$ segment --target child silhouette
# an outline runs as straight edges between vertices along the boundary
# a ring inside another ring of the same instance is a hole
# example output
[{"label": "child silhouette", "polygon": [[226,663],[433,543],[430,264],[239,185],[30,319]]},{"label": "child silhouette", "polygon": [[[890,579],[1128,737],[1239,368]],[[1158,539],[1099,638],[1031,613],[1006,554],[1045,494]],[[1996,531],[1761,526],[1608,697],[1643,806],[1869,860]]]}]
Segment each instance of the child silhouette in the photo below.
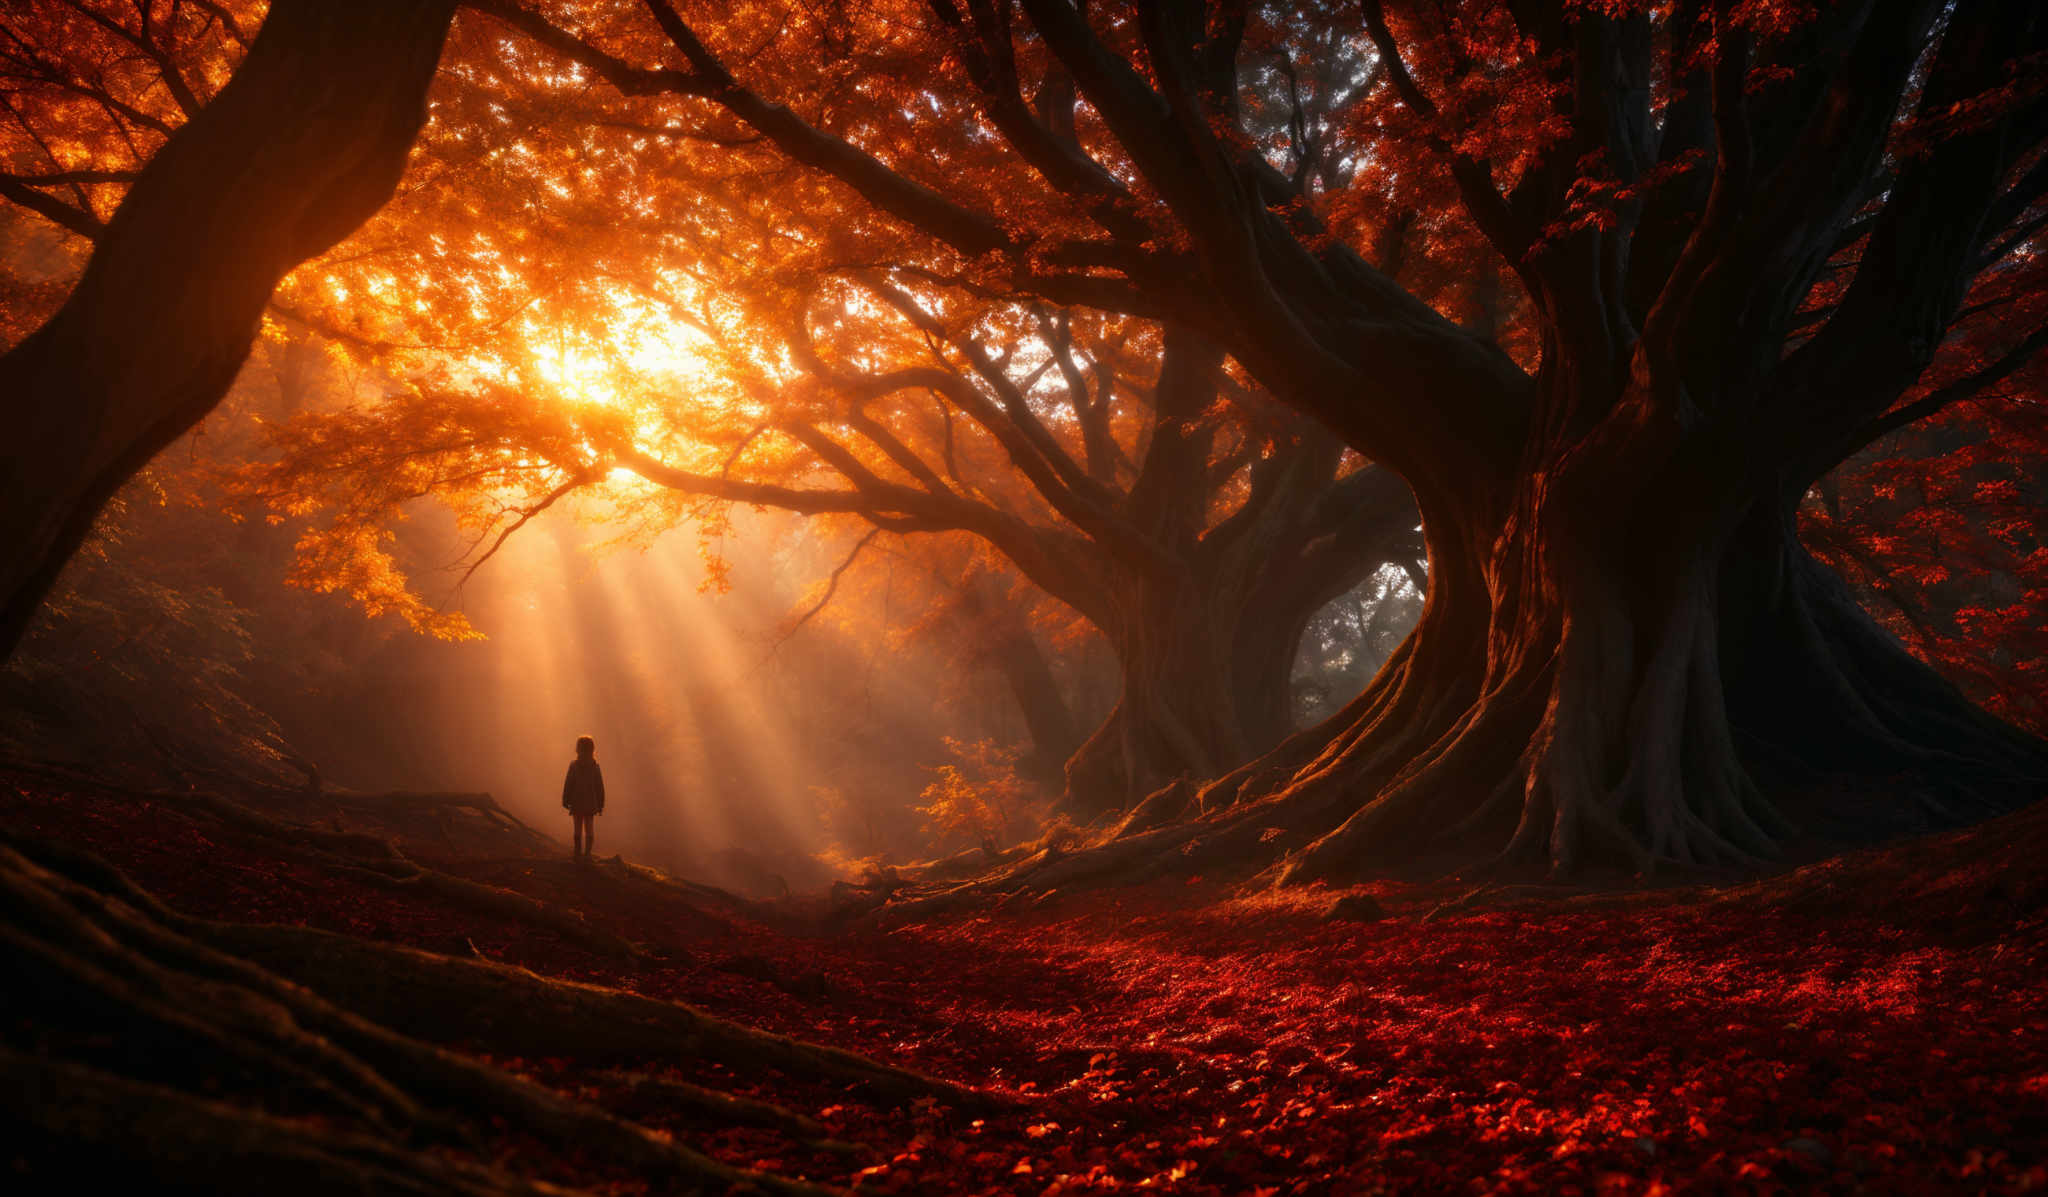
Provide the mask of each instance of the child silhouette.
[{"label": "child silhouette", "polygon": [[576,858],[588,857],[594,850],[594,818],[604,812],[605,790],[601,771],[594,757],[594,739],[586,734],[578,738],[575,745],[577,757],[570,763],[563,785],[562,805],[572,816]]}]

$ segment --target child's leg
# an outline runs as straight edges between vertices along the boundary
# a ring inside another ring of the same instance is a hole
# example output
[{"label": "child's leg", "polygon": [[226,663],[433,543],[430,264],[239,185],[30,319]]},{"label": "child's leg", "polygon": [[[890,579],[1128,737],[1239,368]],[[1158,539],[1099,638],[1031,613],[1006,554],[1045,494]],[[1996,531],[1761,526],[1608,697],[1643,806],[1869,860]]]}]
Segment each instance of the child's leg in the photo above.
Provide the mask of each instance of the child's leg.
[{"label": "child's leg", "polygon": [[584,838],[587,820],[582,814],[572,812],[572,820],[574,843],[574,854],[579,857],[584,854]]},{"label": "child's leg", "polygon": [[588,814],[583,817],[586,855],[594,855],[594,814]]}]

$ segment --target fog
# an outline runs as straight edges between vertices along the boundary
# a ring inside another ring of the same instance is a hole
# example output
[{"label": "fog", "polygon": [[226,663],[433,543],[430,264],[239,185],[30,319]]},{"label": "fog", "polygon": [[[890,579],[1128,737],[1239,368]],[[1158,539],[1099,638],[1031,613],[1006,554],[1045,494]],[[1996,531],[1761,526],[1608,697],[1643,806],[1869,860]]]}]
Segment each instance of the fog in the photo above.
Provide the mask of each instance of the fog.
[{"label": "fog", "polygon": [[[714,543],[688,523],[626,545],[601,511],[551,511],[516,534],[456,590],[466,538],[443,510],[425,501],[403,530],[399,552],[426,590],[464,613],[483,638],[449,642],[418,633],[394,616],[369,617],[342,598],[287,586],[296,529],[178,499],[167,481],[205,456],[205,433],[170,450],[110,508],[99,535],[67,573],[42,620],[6,673],[0,747],[11,754],[118,772],[141,784],[306,783],[357,790],[485,791],[524,822],[566,842],[560,784],[577,735],[593,735],[609,792],[598,848],[754,895],[807,889],[885,862],[905,862],[974,846],[979,837],[938,828],[918,809],[939,768],[1028,755],[1031,736],[1002,676],[977,649],[973,627],[942,617],[949,593],[927,550],[882,540],[862,550],[827,596],[824,580],[847,561],[858,535],[785,514],[738,511]],[[1360,687],[1412,618],[1420,595],[1382,572],[1332,604],[1309,628],[1295,672],[1301,721],[1326,716]],[[1105,645],[1056,604],[1005,582],[1038,622],[1034,636],[1082,729],[1098,724],[1116,701],[1115,667]],[[1030,805],[1027,832],[1053,815],[1058,760],[1031,776],[1000,779]],[[707,584],[707,550],[723,561],[725,590]]]},{"label": "fog", "polygon": [[[822,580],[844,561],[856,537],[785,515],[738,511],[718,543],[727,589],[706,586],[705,548],[692,524],[625,546],[597,512],[553,511],[517,534],[455,592],[464,537],[441,509],[424,502],[399,539],[421,587],[463,612],[484,638],[451,642],[416,633],[395,616],[369,617],[339,597],[286,586],[295,529],[171,499],[165,478],[192,467],[204,445],[181,442],[114,503],[4,678],[7,701],[0,742],[10,754],[117,772],[140,784],[213,784],[250,779],[301,787],[310,765],[324,786],[363,790],[487,791],[518,818],[566,842],[570,826],[558,799],[576,736],[594,736],[609,791],[598,848],[756,895],[816,886],[880,860],[905,861],[969,845],[932,832],[917,807],[938,766],[959,762],[953,741],[1028,748],[1028,733],[1002,682],[931,608],[941,601],[928,563],[886,544],[867,548],[825,601]],[[1048,652],[1081,720],[1098,721],[1114,700],[1113,672],[1101,645],[1085,639]]]},{"label": "fog", "polygon": [[[288,585],[307,520],[226,496],[213,481],[262,453],[261,421],[360,401],[364,383],[261,346],[222,409],[162,454],[113,501],[0,683],[0,753],[117,774],[141,786],[319,785],[357,790],[486,791],[518,818],[566,843],[570,825],[558,799],[576,736],[593,735],[609,791],[597,847],[749,894],[770,895],[981,844],[991,829],[922,812],[926,791],[950,765],[955,786],[1005,803],[998,838],[1033,835],[1059,816],[1060,762],[1075,745],[1036,745],[1001,665],[1023,627],[1081,734],[1101,723],[1118,699],[1116,665],[1103,638],[964,537],[868,536],[864,527],[738,507],[715,528],[568,502],[533,519],[477,567],[477,535],[431,498],[413,504],[389,548],[421,596],[464,615],[482,638],[441,641],[347,598]],[[1412,620],[1421,596],[1400,571],[1380,571],[1331,604],[1308,628],[1294,669],[1297,723],[1333,713],[1363,685]]]},{"label": "fog", "polygon": [[[949,760],[942,736],[1018,738],[1022,726],[1004,704],[966,701],[994,680],[961,675],[925,645],[890,643],[882,614],[857,610],[864,592],[845,593],[791,635],[792,614],[816,602],[807,592],[829,551],[790,521],[749,516],[730,539],[731,591],[707,592],[696,540],[680,529],[643,548],[599,549],[599,535],[566,518],[538,522],[513,540],[464,588],[464,610],[488,639],[448,644],[400,631],[381,637],[356,669],[319,694],[275,693],[268,702],[290,740],[350,788],[486,789],[519,818],[566,836],[559,790],[575,737],[593,735],[609,801],[597,830],[600,848],[752,891],[818,883],[828,872],[818,857],[910,856],[926,845],[912,806],[930,768]],[[849,620],[877,633],[865,644],[843,630]]]}]

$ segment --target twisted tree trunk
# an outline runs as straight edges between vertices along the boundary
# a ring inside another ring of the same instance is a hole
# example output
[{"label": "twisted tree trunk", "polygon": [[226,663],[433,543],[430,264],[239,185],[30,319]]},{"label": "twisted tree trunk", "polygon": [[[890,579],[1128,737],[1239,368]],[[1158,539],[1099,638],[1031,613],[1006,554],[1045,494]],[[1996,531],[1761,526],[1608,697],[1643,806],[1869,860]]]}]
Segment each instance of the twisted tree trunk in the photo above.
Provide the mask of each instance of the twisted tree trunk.
[{"label": "twisted tree trunk", "polygon": [[[1420,859],[1492,859],[1516,871],[1637,873],[1655,866],[1748,866],[1812,844],[1854,842],[1970,821],[2022,804],[2048,788],[2048,746],[1988,716],[1885,633],[1796,541],[1790,500],[1752,504],[1738,495],[1719,511],[1682,521],[1637,515],[1669,477],[1644,487],[1644,503],[1613,503],[1613,476],[1574,495],[1570,469],[1550,473],[1533,518],[1508,520],[1479,597],[1461,602],[1468,572],[1437,567],[1429,609],[1399,661],[1374,688],[1385,699],[1346,722],[1321,756],[1293,779],[1283,800],[1300,803],[1331,787],[1359,796],[1344,819],[1286,863],[1284,879],[1347,878]],[[1485,644],[1483,659],[1459,644]]]},{"label": "twisted tree trunk", "polygon": [[1414,555],[1418,516],[1407,485],[1389,471],[1371,465],[1337,478],[1345,447],[1333,434],[1311,421],[1299,421],[1286,442],[1249,469],[1248,495],[1234,514],[1212,523],[1213,486],[1202,484],[1211,468],[1213,435],[1202,419],[1215,397],[1222,356],[1210,340],[1186,328],[1169,326],[1156,400],[1159,418],[1129,505],[1133,517],[1167,553],[1162,561],[1114,561],[1096,619],[1120,660],[1123,688],[1118,706],[1068,763],[1067,805],[1086,814],[1128,806],[1176,779],[1211,779],[1274,747],[1292,729],[1290,673],[1303,631],[1316,611],[1385,563]]}]

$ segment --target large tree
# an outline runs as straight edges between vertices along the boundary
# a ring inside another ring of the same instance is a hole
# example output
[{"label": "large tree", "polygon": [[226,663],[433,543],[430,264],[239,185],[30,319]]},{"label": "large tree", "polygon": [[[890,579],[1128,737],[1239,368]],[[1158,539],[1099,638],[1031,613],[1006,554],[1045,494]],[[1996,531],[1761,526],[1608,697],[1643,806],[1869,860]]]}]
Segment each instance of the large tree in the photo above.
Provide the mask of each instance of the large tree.
[{"label": "large tree", "polygon": [[1798,540],[1793,513],[1815,480],[1870,439],[1937,355],[1975,279],[2028,241],[2011,235],[2040,210],[2044,100],[2025,68],[2048,42],[2048,16],[2028,0],[1849,0],[1813,11],[1777,5],[1361,4],[1348,45],[1366,40],[1380,87],[1336,126],[1337,152],[1378,161],[1355,185],[1397,195],[1418,176],[1454,194],[1456,221],[1498,256],[1527,298],[1533,355],[1457,325],[1367,257],[1368,196],[1318,191],[1244,113],[1246,64],[1298,52],[1296,14],[1281,7],[952,3],[835,13],[815,21],[775,8],[748,22],[696,22],[661,0],[636,24],[621,13],[585,32],[494,1],[479,5],[633,95],[670,94],[702,122],[736,122],[838,186],[828,197],[922,236],[935,276],[1170,319],[1228,352],[1283,401],[1314,415],[1413,487],[1428,538],[1431,593],[1417,632],[1340,720],[1207,789],[1207,807],[1274,799],[1175,834],[1289,849],[1288,877],[1331,876],[1437,849],[1551,868],[1753,861],[1808,833],[1831,839],[1954,823],[2037,796],[2048,773],[2043,746],[1980,711],[1870,619]]},{"label": "large tree", "polygon": [[[341,5],[282,0],[271,7],[230,79],[211,96],[207,72],[176,61],[177,38],[239,48],[245,36],[227,8],[197,5],[153,28],[149,5],[137,9],[135,25],[64,5],[25,6],[8,14],[9,52],[2,63],[26,95],[7,110],[29,135],[12,149],[44,160],[6,163],[0,193],[94,243],[90,261],[59,310],[0,359],[0,412],[17,449],[0,457],[0,654],[11,650],[43,595],[116,487],[219,402],[247,354],[274,286],[287,271],[345,237],[391,195],[426,112],[425,98],[454,9],[453,3],[383,2]],[[77,126],[103,120],[131,151],[125,164],[65,162],[62,155],[96,139]],[[59,59],[81,29],[104,46],[109,28],[118,51],[83,74]],[[109,183],[127,187],[111,218],[98,215],[88,188]],[[121,95],[140,74],[161,113]],[[24,115],[23,105],[38,107],[59,134]]]},{"label": "large tree", "polygon": [[[1414,563],[1422,553],[1413,506],[1398,478],[1355,459],[1332,435],[1231,376],[1219,351],[1188,330],[1012,304],[971,303],[940,311],[882,277],[838,280],[793,305],[795,330],[775,330],[733,304],[706,304],[690,323],[714,336],[683,370],[617,368],[578,381],[601,399],[535,401],[534,390],[552,390],[546,368],[447,379],[445,351],[382,360],[416,380],[371,403],[308,415],[274,430],[275,457],[242,473],[236,488],[300,515],[324,509],[330,521],[307,537],[300,579],[441,620],[412,593],[395,593],[383,533],[419,495],[439,493],[474,524],[481,562],[531,518],[581,491],[615,500],[614,519],[655,527],[737,503],[864,522],[875,534],[967,534],[1100,631],[1121,667],[1119,705],[1065,763],[1068,805],[1088,816],[1126,805],[1176,778],[1214,778],[1277,744],[1292,730],[1289,675],[1304,628],[1316,610],[1386,563]],[[636,299],[607,278],[596,295],[558,287],[542,301],[568,321]],[[1043,737],[1061,738],[1042,686],[1012,673],[1022,705]],[[528,361],[534,350],[515,332],[494,342],[493,360]],[[646,482],[692,502],[647,503]],[[593,320],[615,337],[624,312]]]}]

